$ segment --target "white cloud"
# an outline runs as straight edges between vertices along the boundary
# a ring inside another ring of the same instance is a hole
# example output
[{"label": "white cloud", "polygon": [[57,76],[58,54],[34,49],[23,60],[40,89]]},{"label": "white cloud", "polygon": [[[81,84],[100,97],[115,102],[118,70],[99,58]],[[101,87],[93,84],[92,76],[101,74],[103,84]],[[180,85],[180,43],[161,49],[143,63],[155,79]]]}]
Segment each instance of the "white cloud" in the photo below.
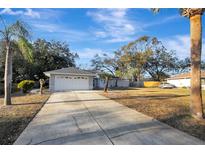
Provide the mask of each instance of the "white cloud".
[{"label": "white cloud", "polygon": [[33,18],[40,18],[40,14],[38,12],[34,11],[33,10],[28,8],[29,9],[19,10],[15,11],[9,8],[6,8],[2,10],[1,9],[0,14],[14,15],[17,16],[18,15],[22,15],[27,16]]},{"label": "white cloud", "polygon": [[97,30],[94,32],[95,36],[101,38],[105,38],[106,40],[106,42],[121,42],[129,40],[136,32],[142,31],[142,28],[139,26],[133,21],[128,18],[127,13],[128,9],[99,9],[96,11],[91,11],[87,12],[87,15],[90,16],[101,26],[99,30]]},{"label": "white cloud", "polygon": [[3,9],[0,13],[1,14],[15,15],[19,15],[23,14],[23,11],[13,11],[9,8],[7,8]]},{"label": "white cloud", "polygon": [[34,26],[34,27],[44,31],[51,32],[56,32],[54,31],[58,30],[59,27],[57,25],[53,24],[44,24],[40,23],[42,24],[38,23],[33,23],[32,26]]},{"label": "white cloud", "polygon": [[95,32],[94,32],[96,36],[97,37],[102,38],[106,38],[107,36],[106,32],[102,31],[97,31]]},{"label": "white cloud", "polygon": [[[69,40],[69,42],[76,41],[82,41],[86,40],[83,38],[88,38],[89,36],[89,34],[88,33],[84,31],[80,31],[66,27],[60,26],[59,24],[45,23],[31,23],[31,25],[36,29],[37,27],[37,29],[42,31],[45,32],[53,33],[54,34],[62,37],[62,35],[65,40]],[[90,39],[91,41],[91,38]]]},{"label": "white cloud", "polygon": [[[166,39],[162,39],[162,41],[166,48],[170,50],[175,50],[178,57],[178,58],[182,59],[183,58],[190,57],[190,36],[188,35],[176,35],[178,36],[174,36],[167,39],[166,37]],[[202,47],[202,59],[204,59],[205,55],[205,43],[203,40]]]},{"label": "white cloud", "polygon": [[105,41],[106,42],[110,43],[121,42],[129,41],[134,40],[134,38],[127,36],[123,36],[125,37],[121,37],[111,38]]},{"label": "white cloud", "polygon": [[180,15],[176,15],[170,16],[164,18],[159,21],[159,20],[151,22],[152,21],[144,22],[137,21],[135,20],[130,18],[130,14],[128,17],[129,10],[127,9],[98,9],[95,11],[88,11],[87,14],[88,16],[92,17],[94,21],[95,21],[99,24],[99,28],[96,28],[93,33],[97,38],[105,39],[103,41],[108,42],[112,43],[117,42],[124,42],[132,40],[135,38],[137,33],[145,31],[146,28],[155,26],[163,24],[174,21],[180,18]]},{"label": "white cloud", "polygon": [[174,21],[178,19],[183,18],[179,15],[172,15],[174,16],[170,16],[163,18],[159,21],[159,20],[152,22],[150,22],[143,24],[143,28],[145,28],[159,25],[170,22]]},{"label": "white cloud", "polygon": [[102,49],[96,48],[84,48],[82,49],[77,50],[77,54],[79,55],[79,59],[76,60],[78,66],[80,66],[80,67],[85,69],[89,69],[91,65],[91,61],[97,53],[99,56],[103,56],[105,54],[110,57],[113,57],[114,55],[114,53],[112,52],[103,51]]},{"label": "white cloud", "polygon": [[38,12],[34,11],[31,9],[26,9],[26,11],[24,13],[25,16],[28,16],[34,18],[40,18],[40,14]]},{"label": "white cloud", "polygon": [[78,54],[81,60],[82,59],[92,59],[97,53],[99,56],[103,56],[103,54],[107,54],[109,57],[113,57],[114,55],[114,53],[110,52],[103,51],[102,49],[90,48],[85,48],[81,50],[80,49],[80,53],[79,51]]}]

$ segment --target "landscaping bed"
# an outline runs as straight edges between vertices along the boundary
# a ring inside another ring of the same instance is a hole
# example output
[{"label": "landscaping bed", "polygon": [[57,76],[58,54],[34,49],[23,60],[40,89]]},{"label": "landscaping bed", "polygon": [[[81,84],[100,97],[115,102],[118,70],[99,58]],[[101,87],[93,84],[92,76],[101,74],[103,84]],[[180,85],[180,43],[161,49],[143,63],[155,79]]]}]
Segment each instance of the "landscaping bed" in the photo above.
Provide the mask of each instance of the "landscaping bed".
[{"label": "landscaping bed", "polygon": [[3,106],[3,97],[0,97],[0,144],[13,144],[18,137],[28,124],[38,112],[44,104],[48,98],[49,98],[50,94],[42,94],[44,95],[36,94],[29,94],[25,95],[21,94],[17,94],[13,96],[12,97],[12,105],[8,106]]},{"label": "landscaping bed", "polygon": [[[188,89],[169,89],[149,88],[134,88],[136,89],[124,90],[114,90],[107,93],[101,93],[101,94],[122,104],[154,118],[169,125],[187,133],[191,135],[199,138],[205,141],[205,120],[196,120],[191,116],[189,107],[190,105],[190,93]],[[205,103],[205,93],[205,92],[203,92],[203,99]],[[205,109],[205,104],[204,105],[204,111]]]}]

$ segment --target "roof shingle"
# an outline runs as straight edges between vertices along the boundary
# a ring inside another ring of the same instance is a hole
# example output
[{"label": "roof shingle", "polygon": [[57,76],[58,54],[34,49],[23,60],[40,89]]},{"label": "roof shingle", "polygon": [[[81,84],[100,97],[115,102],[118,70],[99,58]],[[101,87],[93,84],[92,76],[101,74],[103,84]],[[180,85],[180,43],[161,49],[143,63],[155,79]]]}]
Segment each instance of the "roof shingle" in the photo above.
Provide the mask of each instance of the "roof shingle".
[{"label": "roof shingle", "polygon": [[64,68],[56,70],[45,72],[43,73],[47,75],[50,74],[62,74],[77,75],[85,75],[92,76],[96,76],[96,73],[90,71],[77,68],[73,67],[67,67],[69,68]]}]

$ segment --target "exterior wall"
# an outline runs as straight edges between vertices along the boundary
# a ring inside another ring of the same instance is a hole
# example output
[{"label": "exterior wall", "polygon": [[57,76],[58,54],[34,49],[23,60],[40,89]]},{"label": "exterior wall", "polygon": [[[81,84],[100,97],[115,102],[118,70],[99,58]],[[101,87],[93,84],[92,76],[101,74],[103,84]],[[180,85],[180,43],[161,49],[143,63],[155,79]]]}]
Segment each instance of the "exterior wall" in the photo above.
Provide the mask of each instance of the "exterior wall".
[{"label": "exterior wall", "polygon": [[[116,86],[116,80],[109,80],[108,85],[108,87],[112,87],[111,88]],[[103,85],[103,87],[104,87],[104,86]]]},{"label": "exterior wall", "polygon": [[[104,88],[105,82],[105,80],[101,79],[99,79],[98,82],[98,88]],[[109,87],[109,84],[108,85]]]},{"label": "exterior wall", "polygon": [[118,84],[117,82],[118,87],[129,87],[129,80],[118,80]]},{"label": "exterior wall", "polygon": [[133,81],[135,82],[131,82],[130,86],[133,87],[137,87],[141,88],[144,87],[144,81]]},{"label": "exterior wall", "polygon": [[[55,78],[61,76],[65,77],[69,77],[71,75],[65,75],[61,74],[63,75],[59,75],[55,74],[57,75],[51,74],[49,80],[49,91],[51,92],[55,92]],[[89,90],[92,90],[93,88],[93,77],[90,77],[84,76],[88,78],[89,84]],[[83,76],[81,75],[74,75],[77,76]]]},{"label": "exterior wall", "polygon": [[93,88],[93,77],[89,77],[89,90],[92,90]]},{"label": "exterior wall", "polygon": [[[129,87],[129,80],[124,80],[118,79],[117,82],[117,87]],[[95,88],[104,88],[105,82],[105,80],[104,79],[100,79],[98,78],[96,83],[95,84]],[[113,80],[109,80],[108,86],[109,88],[116,87],[116,79],[111,79]]]},{"label": "exterior wall", "polygon": [[173,79],[175,80],[171,79],[168,79],[167,82],[176,86],[177,87],[190,87],[191,83],[190,85],[190,79]]},{"label": "exterior wall", "polygon": [[[104,88],[105,82],[105,81],[106,80],[102,79],[97,78],[97,80],[95,80],[95,83],[93,82],[94,78],[95,77],[88,77],[89,79],[89,90],[92,90],[94,88]],[[52,92],[56,91],[55,90],[55,78],[58,76],[63,76],[65,77],[69,75],[55,75],[51,74],[49,80],[49,90]],[[118,79],[117,81],[117,87],[129,87],[129,80],[124,80]],[[109,85],[108,83],[109,88],[114,87],[116,86],[116,79],[111,79],[113,80],[109,80]]]},{"label": "exterior wall", "polygon": [[50,92],[54,92],[54,86],[55,82],[54,84],[55,79],[55,75],[51,75],[49,79],[49,90]]}]

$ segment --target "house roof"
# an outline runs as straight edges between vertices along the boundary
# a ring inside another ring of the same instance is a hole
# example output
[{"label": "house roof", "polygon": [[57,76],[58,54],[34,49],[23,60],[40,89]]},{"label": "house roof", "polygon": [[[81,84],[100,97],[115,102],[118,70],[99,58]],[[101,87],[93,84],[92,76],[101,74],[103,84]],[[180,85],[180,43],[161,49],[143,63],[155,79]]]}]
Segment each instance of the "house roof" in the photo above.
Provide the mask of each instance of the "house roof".
[{"label": "house roof", "polygon": [[[182,79],[192,78],[191,77],[191,73],[189,73],[191,72],[183,73],[171,76],[171,77],[167,79],[169,80]],[[205,71],[201,71],[201,78],[205,78]]]},{"label": "house roof", "polygon": [[73,67],[67,67],[69,68],[64,68],[50,71],[46,72],[43,73],[47,76],[50,76],[52,74],[62,74],[73,75],[77,75],[92,76],[96,76],[97,74],[97,72],[86,70],[81,69]]}]

